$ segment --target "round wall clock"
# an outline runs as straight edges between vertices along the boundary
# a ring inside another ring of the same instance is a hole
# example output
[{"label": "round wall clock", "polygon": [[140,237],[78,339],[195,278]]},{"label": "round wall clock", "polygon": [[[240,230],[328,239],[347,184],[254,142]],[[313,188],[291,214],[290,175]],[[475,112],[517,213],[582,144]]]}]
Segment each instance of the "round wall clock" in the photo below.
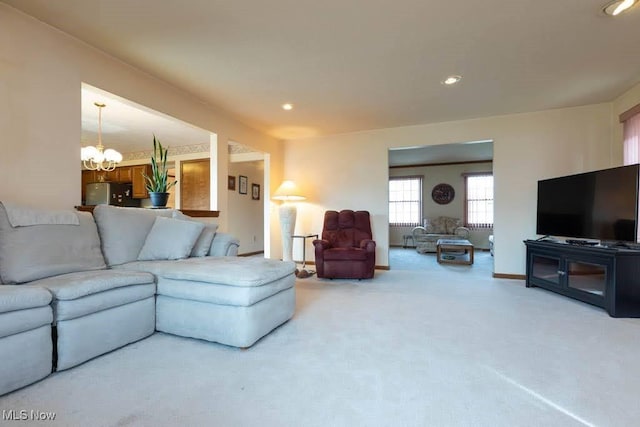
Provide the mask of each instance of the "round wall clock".
[{"label": "round wall clock", "polygon": [[442,183],[435,186],[432,191],[432,198],[436,203],[441,204],[447,204],[451,202],[454,198],[455,194],[454,188],[448,184]]}]

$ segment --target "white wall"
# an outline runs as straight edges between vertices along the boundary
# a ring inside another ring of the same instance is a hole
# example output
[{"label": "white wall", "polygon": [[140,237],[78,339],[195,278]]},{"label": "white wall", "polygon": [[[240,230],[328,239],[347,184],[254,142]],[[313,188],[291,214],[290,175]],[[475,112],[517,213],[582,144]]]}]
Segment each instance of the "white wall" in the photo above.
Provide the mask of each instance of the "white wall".
[{"label": "white wall", "polygon": [[611,104],[598,104],[581,107],[390,129],[286,141],[285,174],[299,184],[308,197],[307,202],[299,207],[297,227],[321,231],[324,210],[349,208],[370,210],[373,220],[373,233],[377,243],[376,264],[387,266],[389,242],[388,221],[388,148],[405,147],[483,140],[494,140],[495,214],[495,272],[501,274],[525,274],[525,249],[522,240],[535,237],[535,227],[537,180],[545,178],[620,165],[621,159],[612,159]]},{"label": "white wall", "polygon": [[80,203],[80,190],[81,180],[79,155],[81,123],[81,82],[89,84],[217,134],[218,140],[216,156],[218,168],[218,209],[222,212],[219,221],[223,230],[226,225],[228,216],[227,182],[228,168],[227,140],[231,139],[269,154],[273,180],[280,182],[284,144],[242,124],[222,111],[204,103],[198,99],[91,47],[4,4],[0,5],[0,199],[38,206],[45,205],[54,208],[69,208]]},{"label": "white wall", "polygon": [[[476,172],[492,172],[492,162],[485,163],[475,163],[413,167],[389,168],[389,176],[423,176],[423,218],[434,218],[440,216],[446,216],[464,219],[464,180],[463,173]],[[442,205],[433,201],[431,194],[433,187],[441,183],[446,183],[454,187],[455,195],[452,202]],[[389,226],[389,241],[391,246],[398,246],[403,244],[403,234],[411,234],[412,227],[395,227]],[[491,232],[487,230],[472,230],[469,239],[478,249],[489,249],[488,236]]]},{"label": "white wall", "polygon": [[[239,254],[245,254],[264,251],[264,200],[263,189],[264,161],[252,161],[248,162],[230,162],[229,167],[229,174],[236,177],[236,191],[228,190],[229,211],[233,213],[228,222],[228,231],[240,240]],[[248,177],[247,194],[239,194],[239,174]],[[260,200],[252,200],[252,184],[260,184]]]}]

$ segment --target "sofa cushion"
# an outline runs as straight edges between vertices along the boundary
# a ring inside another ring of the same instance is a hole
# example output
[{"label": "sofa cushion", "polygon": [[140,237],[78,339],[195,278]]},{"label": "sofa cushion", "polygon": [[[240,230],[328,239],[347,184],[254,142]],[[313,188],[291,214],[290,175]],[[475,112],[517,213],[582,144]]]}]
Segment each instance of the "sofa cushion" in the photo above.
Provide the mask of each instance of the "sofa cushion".
[{"label": "sofa cushion", "polygon": [[455,218],[443,216],[439,216],[439,217],[431,219],[425,219],[425,227],[429,233],[440,234],[454,234],[456,229],[462,226],[462,220],[458,218]]},{"label": "sofa cushion", "polygon": [[203,257],[208,255],[210,251],[212,243],[215,237],[217,232],[218,226],[217,224],[205,224],[203,229],[191,252],[191,257]]},{"label": "sofa cushion", "polygon": [[144,261],[125,264],[117,266],[117,269],[140,271],[147,271],[156,275],[171,279],[228,285],[242,287],[261,286],[294,273],[296,267],[295,263],[261,258],[227,257],[203,257],[201,258],[190,258],[173,261]]},{"label": "sofa cushion", "polygon": [[3,285],[0,288],[0,313],[45,306],[49,305],[52,299],[51,293],[44,289],[30,288],[21,286]]},{"label": "sofa cushion", "polygon": [[158,278],[157,294],[178,299],[182,299],[229,306],[238,306],[247,307],[289,288],[293,287],[295,283],[295,276],[291,274],[260,286],[245,287],[233,286],[195,281],[187,281],[183,280],[169,279],[162,277]]},{"label": "sofa cushion", "polygon": [[94,210],[94,215],[102,243],[102,249],[106,262],[110,266],[136,261],[157,216],[166,217],[171,217],[174,211],[170,209],[147,209],[118,207],[106,205],[98,205]]},{"label": "sofa cushion", "polygon": [[11,227],[4,207],[0,202],[0,277],[2,282],[6,284],[23,283],[51,276],[80,271],[104,269],[106,265],[100,247],[100,241],[95,223],[91,214],[84,212],[76,212],[80,225],[60,224],[46,224],[27,226]]},{"label": "sofa cushion", "polygon": [[56,300],[53,304],[55,318],[55,322],[70,320],[111,308],[138,301],[154,296],[156,292],[156,284],[140,284],[116,288],[103,292],[72,300]]},{"label": "sofa cushion", "polygon": [[72,273],[43,279],[29,283],[27,286],[44,288],[50,291],[53,295],[55,300],[72,300],[116,288],[134,285],[155,283],[155,279],[152,274],[140,271],[100,270],[100,271]]},{"label": "sofa cushion", "polygon": [[188,258],[205,225],[201,223],[170,218],[157,217],[151,229],[139,254],[137,259],[141,261],[150,260],[171,260]]},{"label": "sofa cushion", "polygon": [[173,217],[177,219],[192,221],[204,224],[204,227],[190,254],[191,257],[202,257],[209,254],[213,240],[216,234],[218,228],[218,224],[201,222],[186,215],[179,211],[174,211]]}]

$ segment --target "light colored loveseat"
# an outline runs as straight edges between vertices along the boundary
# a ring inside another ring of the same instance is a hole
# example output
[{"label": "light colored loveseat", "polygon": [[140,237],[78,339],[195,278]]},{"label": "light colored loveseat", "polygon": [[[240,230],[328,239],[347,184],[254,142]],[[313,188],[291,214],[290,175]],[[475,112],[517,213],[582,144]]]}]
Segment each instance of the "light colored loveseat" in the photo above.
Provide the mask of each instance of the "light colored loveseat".
[{"label": "light colored loveseat", "polygon": [[417,226],[412,231],[413,240],[416,246],[416,251],[420,253],[435,253],[437,249],[437,241],[440,239],[459,240],[467,240],[469,237],[469,229],[463,226],[461,219],[444,216],[440,216],[435,218],[424,218],[424,226]]},{"label": "light colored loveseat", "polygon": [[[54,370],[68,369],[95,357],[151,335],[155,330],[204,339],[238,347],[248,347],[292,316],[295,307],[294,280],[295,264],[273,260],[236,257],[238,240],[218,232],[215,225],[205,225],[172,210],[154,210],[100,206],[92,214],[83,212],[37,211],[0,204],[0,325],[0,395],[35,381]],[[29,353],[25,364],[25,352]]]}]

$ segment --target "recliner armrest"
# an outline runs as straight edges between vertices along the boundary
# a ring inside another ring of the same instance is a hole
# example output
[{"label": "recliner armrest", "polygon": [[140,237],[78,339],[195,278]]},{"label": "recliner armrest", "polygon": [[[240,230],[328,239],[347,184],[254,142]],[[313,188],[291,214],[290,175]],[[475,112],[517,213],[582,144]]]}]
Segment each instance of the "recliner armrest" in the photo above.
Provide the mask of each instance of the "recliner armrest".
[{"label": "recliner armrest", "polygon": [[331,248],[331,246],[330,242],[326,240],[318,239],[319,240],[315,240],[312,242],[317,251],[319,249],[321,249],[322,250]]},{"label": "recliner armrest", "polygon": [[368,252],[375,252],[376,245],[375,241],[371,240],[362,240],[360,244],[360,248],[363,249],[364,249]]}]

